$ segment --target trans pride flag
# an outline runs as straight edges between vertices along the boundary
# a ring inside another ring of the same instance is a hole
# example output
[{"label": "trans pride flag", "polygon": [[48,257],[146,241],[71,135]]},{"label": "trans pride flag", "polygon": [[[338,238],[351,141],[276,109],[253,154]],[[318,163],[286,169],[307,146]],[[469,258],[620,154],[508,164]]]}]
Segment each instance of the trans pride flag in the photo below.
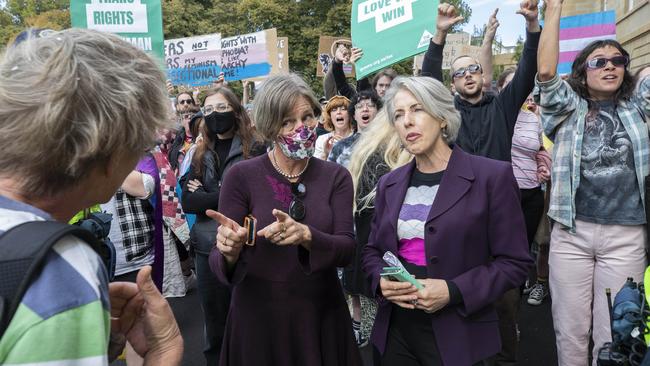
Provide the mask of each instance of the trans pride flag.
[{"label": "trans pride flag", "polygon": [[560,50],[558,68],[558,74],[567,74],[571,72],[571,67],[574,60],[578,53],[587,45],[593,41],[605,39],[616,39],[616,19],[615,10],[602,12],[565,17],[561,18],[560,23]]}]

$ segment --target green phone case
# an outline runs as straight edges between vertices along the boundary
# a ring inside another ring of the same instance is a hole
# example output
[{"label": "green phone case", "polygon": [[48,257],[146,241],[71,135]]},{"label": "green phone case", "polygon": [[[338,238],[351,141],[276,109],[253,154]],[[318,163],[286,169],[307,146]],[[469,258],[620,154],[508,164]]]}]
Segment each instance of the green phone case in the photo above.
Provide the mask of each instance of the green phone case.
[{"label": "green phone case", "polygon": [[419,290],[423,289],[422,284],[418,281],[407,271],[401,267],[384,267],[380,275],[393,278],[398,281],[403,282],[408,282],[415,286]]}]

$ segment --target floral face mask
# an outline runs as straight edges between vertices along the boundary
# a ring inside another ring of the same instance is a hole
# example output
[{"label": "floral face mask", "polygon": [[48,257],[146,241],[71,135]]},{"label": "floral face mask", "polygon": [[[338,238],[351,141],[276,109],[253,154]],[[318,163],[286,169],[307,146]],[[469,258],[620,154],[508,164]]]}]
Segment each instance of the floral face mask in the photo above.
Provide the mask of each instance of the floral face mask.
[{"label": "floral face mask", "polygon": [[306,158],[310,158],[314,155],[315,149],[315,143],[317,136],[315,130],[305,126],[303,126],[291,135],[287,136],[278,136],[277,143],[284,155],[293,160],[301,160]]}]

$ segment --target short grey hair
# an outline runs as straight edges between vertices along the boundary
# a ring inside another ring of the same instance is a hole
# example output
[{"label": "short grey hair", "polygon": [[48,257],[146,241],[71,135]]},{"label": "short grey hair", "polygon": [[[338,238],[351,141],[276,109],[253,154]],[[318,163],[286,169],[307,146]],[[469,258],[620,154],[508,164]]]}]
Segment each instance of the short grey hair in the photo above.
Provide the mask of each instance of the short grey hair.
[{"label": "short grey hair", "polygon": [[411,93],[420,104],[426,112],[435,118],[446,123],[446,135],[445,142],[450,143],[455,142],[460,128],[461,120],[459,112],[455,109],[453,97],[445,86],[437,80],[429,77],[397,77],[392,83],[384,98],[389,120],[394,124],[394,117],[395,113],[394,100],[396,94],[401,90],[405,90]]},{"label": "short grey hair", "polygon": [[155,143],[157,129],[168,127],[171,103],[167,93],[161,64],[140,50],[114,35],[81,29],[69,29],[41,38],[30,37],[20,44],[8,47],[0,60],[0,146],[4,147],[0,159],[0,177],[14,179],[22,193],[35,198],[50,196],[72,187],[98,166],[104,166],[117,156],[141,155]]},{"label": "short grey hair", "polygon": [[320,104],[314,95],[312,90],[301,77],[295,74],[282,74],[273,76],[265,80],[261,89],[254,100],[253,114],[257,132],[268,142],[275,140],[281,129],[283,121],[292,111],[295,105],[301,97],[306,98],[317,116],[320,112]]}]

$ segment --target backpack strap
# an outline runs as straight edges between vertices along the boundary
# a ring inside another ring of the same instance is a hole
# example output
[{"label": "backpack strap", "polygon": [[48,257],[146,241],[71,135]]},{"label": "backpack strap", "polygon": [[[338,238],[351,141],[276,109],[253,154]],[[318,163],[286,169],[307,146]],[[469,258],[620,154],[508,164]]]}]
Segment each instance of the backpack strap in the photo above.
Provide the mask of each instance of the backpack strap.
[{"label": "backpack strap", "polygon": [[15,226],[0,236],[0,338],[4,334],[24,295],[33,280],[40,272],[47,254],[56,243],[66,235],[73,235],[85,242],[97,252],[100,248],[100,243],[90,232],[78,226],[70,225],[55,221],[32,221]]}]

